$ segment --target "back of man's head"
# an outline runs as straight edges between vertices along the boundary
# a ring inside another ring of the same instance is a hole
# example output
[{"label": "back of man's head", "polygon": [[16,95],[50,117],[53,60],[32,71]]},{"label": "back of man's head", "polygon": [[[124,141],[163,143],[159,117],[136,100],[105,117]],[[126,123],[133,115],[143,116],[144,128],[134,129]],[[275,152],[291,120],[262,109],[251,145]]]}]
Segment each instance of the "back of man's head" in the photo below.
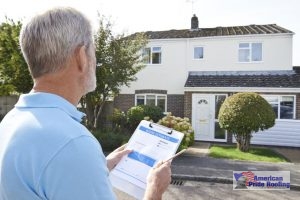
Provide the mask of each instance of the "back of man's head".
[{"label": "back of man's head", "polygon": [[23,25],[20,35],[20,44],[23,55],[28,65],[33,78],[37,78],[45,74],[56,72],[62,69],[64,65],[73,54],[76,48],[85,45],[88,49],[93,41],[91,24],[87,18],[80,12],[72,8],[55,8],[35,16]]}]

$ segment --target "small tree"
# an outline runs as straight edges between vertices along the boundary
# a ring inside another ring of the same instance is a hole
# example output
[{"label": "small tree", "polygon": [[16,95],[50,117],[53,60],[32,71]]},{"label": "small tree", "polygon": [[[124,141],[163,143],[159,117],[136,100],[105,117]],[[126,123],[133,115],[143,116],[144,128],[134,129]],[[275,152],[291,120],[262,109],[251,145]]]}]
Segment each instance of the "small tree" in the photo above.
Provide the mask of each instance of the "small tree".
[{"label": "small tree", "polygon": [[233,134],[237,142],[237,148],[245,153],[249,151],[251,136],[252,138],[252,132],[256,132],[270,128],[274,126],[276,117],[274,112],[270,104],[262,97],[256,93],[246,92],[244,93],[238,93],[231,96],[226,99],[222,105],[218,116],[220,127],[225,129]]},{"label": "small tree", "polygon": [[19,36],[22,24],[20,21],[14,22],[12,19],[6,18],[6,22],[0,23],[0,95],[8,95],[14,93],[25,93],[30,91],[32,87],[33,83],[32,79],[30,75],[29,70],[25,61],[22,55],[19,45]]},{"label": "small tree", "polygon": [[89,93],[81,99],[81,104],[85,113],[87,114],[87,125],[91,128],[98,128],[99,126],[98,122],[102,113],[106,100],[110,97],[116,96],[119,92],[121,86],[129,86],[130,82],[135,81],[136,79],[135,75],[146,66],[141,58],[140,52],[148,42],[146,36],[142,34],[135,35],[135,37],[125,37],[123,34],[121,35],[114,36],[112,32],[112,25],[109,21],[105,21],[103,17],[100,16],[99,24],[99,28],[95,36],[95,41],[97,65],[96,71],[97,81],[97,86],[94,92]]}]

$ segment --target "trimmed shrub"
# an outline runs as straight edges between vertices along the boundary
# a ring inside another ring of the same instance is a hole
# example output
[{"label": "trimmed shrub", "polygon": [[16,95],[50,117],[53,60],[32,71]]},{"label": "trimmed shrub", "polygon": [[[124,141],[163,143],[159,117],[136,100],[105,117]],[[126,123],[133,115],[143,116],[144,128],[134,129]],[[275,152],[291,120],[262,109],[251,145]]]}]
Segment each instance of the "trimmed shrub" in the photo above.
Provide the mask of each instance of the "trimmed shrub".
[{"label": "trimmed shrub", "polygon": [[131,107],[127,112],[127,127],[130,131],[134,131],[141,121],[144,120],[156,122],[164,116],[163,113],[163,112],[160,107],[155,106],[143,105],[139,105],[137,106]]},{"label": "trimmed shrub", "polygon": [[262,97],[258,93],[246,92],[244,93],[237,93],[227,98],[222,105],[220,109],[218,117],[219,121],[220,127],[225,129],[233,134],[237,140],[237,144],[239,149],[244,152],[249,151],[250,141],[252,136],[252,132],[255,132],[273,127],[275,123],[275,114],[270,104]]},{"label": "trimmed shrub", "polygon": [[137,127],[141,120],[143,120],[145,116],[144,111],[144,109],[140,106],[133,106],[135,107],[131,107],[127,112],[127,127],[130,131],[134,131],[136,127]]},{"label": "trimmed shrub", "polygon": [[142,107],[144,111],[144,117],[147,117],[154,122],[157,122],[164,116],[163,111],[160,107],[156,106],[148,105],[140,105],[140,107]]},{"label": "trimmed shrub", "polygon": [[178,150],[181,151],[179,150],[185,149],[190,146],[194,143],[194,131],[188,118],[183,118],[172,116],[171,112],[166,115],[168,116],[163,117],[161,120],[157,123],[167,127],[168,127],[180,132],[184,133],[184,137],[180,145]]}]

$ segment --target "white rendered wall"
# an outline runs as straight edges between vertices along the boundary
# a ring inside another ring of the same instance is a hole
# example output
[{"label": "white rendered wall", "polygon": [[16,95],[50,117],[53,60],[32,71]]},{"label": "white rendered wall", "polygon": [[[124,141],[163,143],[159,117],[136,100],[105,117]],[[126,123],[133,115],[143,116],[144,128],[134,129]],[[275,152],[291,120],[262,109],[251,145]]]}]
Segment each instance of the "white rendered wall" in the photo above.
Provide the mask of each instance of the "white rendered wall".
[{"label": "white rendered wall", "polygon": [[[162,64],[148,65],[137,74],[138,81],[131,83],[130,87],[124,87],[121,89],[121,93],[126,94],[133,94],[135,90],[144,89],[152,89],[167,90],[169,94],[184,94],[184,85],[189,71],[255,71],[260,70],[264,71],[269,70],[292,70],[292,34],[286,34],[274,35],[261,35],[239,36],[213,37],[208,37],[184,39],[174,39],[154,40],[150,41],[148,45],[149,47],[160,46],[162,51]],[[238,48],[240,42],[262,42],[262,62],[244,63],[238,62]],[[204,46],[204,60],[193,60],[193,51],[195,46]]]},{"label": "white rendered wall", "polygon": [[[188,61],[189,71],[237,71],[282,70],[292,70],[292,35],[283,35],[279,36],[275,35],[250,35],[252,36],[226,37],[221,37],[201,38],[201,40],[191,39],[189,43],[190,48],[188,50],[190,56],[187,61]],[[257,42],[262,43],[262,62],[242,63],[238,61],[238,53],[239,43],[252,43]],[[196,46],[204,46],[204,60],[195,60],[192,58],[193,54],[193,48]]]},{"label": "white rendered wall", "polygon": [[158,41],[150,42],[147,46],[160,46],[162,53],[162,64],[147,65],[144,69],[140,71],[137,75],[138,80],[131,83],[130,88],[126,87],[122,87],[121,93],[126,94],[132,94],[135,90],[142,89],[152,89],[167,90],[169,94],[183,94],[183,90],[185,82],[187,78],[186,61],[186,44],[186,40],[169,40],[165,41]]}]

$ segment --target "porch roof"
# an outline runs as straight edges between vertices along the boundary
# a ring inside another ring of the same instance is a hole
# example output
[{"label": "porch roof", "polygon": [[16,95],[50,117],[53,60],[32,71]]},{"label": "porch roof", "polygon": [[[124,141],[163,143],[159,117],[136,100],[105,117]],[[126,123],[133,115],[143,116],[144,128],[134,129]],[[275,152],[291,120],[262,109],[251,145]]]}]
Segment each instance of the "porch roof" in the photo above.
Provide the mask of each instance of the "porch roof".
[{"label": "porch roof", "polygon": [[185,84],[185,88],[200,87],[241,87],[246,88],[244,87],[267,88],[300,88],[300,74],[293,70],[279,70],[277,71],[199,71],[195,72],[191,71],[189,74]]}]

